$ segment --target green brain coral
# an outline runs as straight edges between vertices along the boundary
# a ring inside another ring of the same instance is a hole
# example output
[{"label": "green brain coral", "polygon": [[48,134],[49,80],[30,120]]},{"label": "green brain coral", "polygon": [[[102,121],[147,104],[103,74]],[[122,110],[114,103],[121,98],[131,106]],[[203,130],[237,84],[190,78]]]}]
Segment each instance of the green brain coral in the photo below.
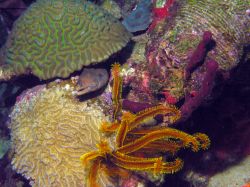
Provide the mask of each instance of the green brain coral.
[{"label": "green brain coral", "polygon": [[118,51],[127,44],[130,39],[131,35],[120,22],[100,7],[92,3],[82,0],[39,0],[30,6],[26,12],[15,22],[12,32],[3,50],[5,66],[0,70],[0,79],[9,79],[11,76],[16,75],[31,73],[37,76],[41,79],[48,79],[56,77],[67,77],[73,72],[80,69],[84,66],[91,64],[97,63],[108,58],[112,54]]}]

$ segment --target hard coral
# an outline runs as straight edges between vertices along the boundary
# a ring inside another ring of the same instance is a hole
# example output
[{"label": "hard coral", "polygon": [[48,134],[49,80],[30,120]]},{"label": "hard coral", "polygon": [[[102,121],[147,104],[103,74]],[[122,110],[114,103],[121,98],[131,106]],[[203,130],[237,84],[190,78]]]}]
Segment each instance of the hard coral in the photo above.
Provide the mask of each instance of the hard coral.
[{"label": "hard coral", "polygon": [[71,96],[71,90],[69,85],[62,86],[56,84],[50,88],[43,86],[39,86],[32,89],[23,94],[18,100],[10,116],[11,120],[10,125],[11,133],[12,147],[14,154],[12,161],[12,165],[15,170],[30,180],[32,186],[58,186],[68,186],[77,187],[85,185],[85,173],[79,159],[80,155],[94,149],[97,142],[99,142],[101,137],[97,130],[102,120],[106,119],[100,107],[94,102],[79,102]]},{"label": "hard coral", "polygon": [[118,51],[127,44],[130,39],[131,35],[121,23],[111,15],[103,9],[96,5],[87,1],[69,0],[39,0],[30,6],[27,10],[15,23],[11,34],[8,39],[3,51],[5,58],[5,64],[0,71],[0,79],[8,79],[15,75],[31,73],[37,76],[41,79],[50,79],[56,77],[67,77],[76,70],[80,70],[84,66],[100,62],[106,59],[112,54]]}]

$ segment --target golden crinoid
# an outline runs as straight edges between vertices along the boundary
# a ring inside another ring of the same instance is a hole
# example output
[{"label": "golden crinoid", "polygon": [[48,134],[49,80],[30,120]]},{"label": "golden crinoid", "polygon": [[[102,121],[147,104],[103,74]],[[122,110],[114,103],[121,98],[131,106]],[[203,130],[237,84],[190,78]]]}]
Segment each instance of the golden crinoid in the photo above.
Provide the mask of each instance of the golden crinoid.
[{"label": "golden crinoid", "polygon": [[[142,171],[151,173],[155,175],[173,173],[178,171],[183,167],[183,162],[179,157],[171,161],[167,161],[163,155],[167,152],[174,154],[181,148],[190,148],[195,152],[201,149],[208,149],[210,142],[209,138],[205,134],[199,133],[192,135],[186,133],[172,128],[158,126],[153,128],[151,127],[146,127],[142,126],[143,123],[159,114],[164,115],[169,115],[173,122],[180,118],[180,112],[176,107],[172,106],[159,105],[134,114],[127,112],[122,112],[121,118],[115,118],[113,123],[103,122],[101,128],[102,132],[115,133],[115,138],[114,143],[115,147],[113,149],[108,143],[108,141],[104,140],[97,144],[97,150],[83,154],[80,158],[83,165],[87,168],[89,173],[88,178],[88,182],[89,186],[98,186],[96,175],[99,169],[105,172],[110,179],[115,176],[120,177],[127,177],[124,171]],[[117,90],[113,90],[115,102],[114,106],[116,107],[120,96],[117,96]],[[117,85],[112,88],[118,89]],[[114,77],[114,79],[118,79],[118,77]]]}]

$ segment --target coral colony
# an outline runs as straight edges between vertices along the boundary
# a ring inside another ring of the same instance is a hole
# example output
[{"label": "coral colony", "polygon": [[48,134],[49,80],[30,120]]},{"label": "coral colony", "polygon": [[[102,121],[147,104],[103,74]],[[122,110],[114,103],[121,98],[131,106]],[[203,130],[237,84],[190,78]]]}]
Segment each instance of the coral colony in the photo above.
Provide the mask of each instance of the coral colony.
[{"label": "coral colony", "polygon": [[[28,181],[31,186],[43,187],[80,186],[111,186],[134,187],[152,182],[159,184],[163,183],[165,174],[175,174],[191,161],[183,156],[181,149],[189,149],[193,152],[208,149],[213,141],[208,131],[200,127],[199,133],[195,128],[188,132],[177,129],[183,124],[187,123],[193,113],[212,93],[217,80],[238,65],[243,55],[243,47],[249,40],[250,20],[245,8],[249,6],[248,1],[234,0],[139,0],[37,0],[28,5],[26,1],[18,0],[11,0],[10,3],[0,3],[6,10],[0,10],[0,36],[6,37],[0,40],[0,116],[0,122],[6,125],[7,135],[2,137],[2,126],[0,129],[1,159],[7,159],[10,166],[20,177],[5,177],[4,183],[0,174],[0,186],[16,186]],[[1,14],[13,8],[14,4],[18,10],[17,19],[14,23]],[[11,100],[12,104],[7,105],[7,100]],[[5,156],[9,146],[11,151]]]},{"label": "coral colony", "polygon": [[7,44],[3,51],[5,54],[5,64],[1,71],[0,79],[9,79],[14,76],[25,74],[32,74],[42,79],[50,79],[56,77],[67,77],[76,70],[80,70],[84,66],[97,63],[106,59],[111,55],[119,50],[126,45],[129,40],[131,35],[122,24],[107,12],[95,4],[85,1],[81,5],[79,1],[45,0],[39,0],[31,5],[15,23],[14,27],[11,34],[8,39]]}]

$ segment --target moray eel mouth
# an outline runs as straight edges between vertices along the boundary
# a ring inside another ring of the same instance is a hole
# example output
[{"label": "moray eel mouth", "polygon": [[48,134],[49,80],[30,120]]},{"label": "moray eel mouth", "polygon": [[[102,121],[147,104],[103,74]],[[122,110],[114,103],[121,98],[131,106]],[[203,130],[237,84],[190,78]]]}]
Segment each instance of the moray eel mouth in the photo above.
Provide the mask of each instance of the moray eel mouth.
[{"label": "moray eel mouth", "polygon": [[87,94],[98,90],[107,84],[109,77],[108,72],[104,69],[85,68],[79,77],[78,81],[77,82],[76,93],[78,96]]},{"label": "moray eel mouth", "polygon": [[78,96],[87,94],[88,93],[96,91],[97,84],[96,84],[92,83],[94,84],[82,86],[80,87],[78,86],[76,90],[77,92],[76,93]]}]

